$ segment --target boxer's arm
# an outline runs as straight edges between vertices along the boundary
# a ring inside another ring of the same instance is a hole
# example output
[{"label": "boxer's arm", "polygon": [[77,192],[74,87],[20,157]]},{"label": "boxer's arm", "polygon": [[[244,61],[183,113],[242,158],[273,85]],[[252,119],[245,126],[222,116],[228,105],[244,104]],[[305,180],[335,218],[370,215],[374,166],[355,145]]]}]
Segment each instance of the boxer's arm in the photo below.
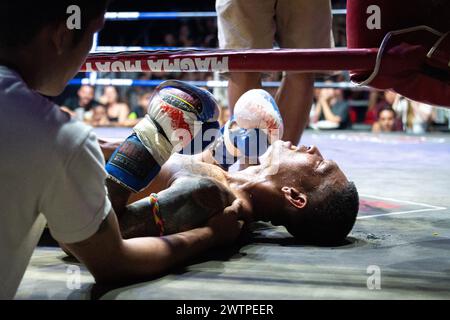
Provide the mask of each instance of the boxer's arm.
[{"label": "boxer's arm", "polygon": [[226,212],[216,216],[209,221],[208,226],[161,238],[151,237],[145,237],[123,240],[121,236],[116,216],[112,210],[94,235],[81,242],[65,245],[79,260],[85,264],[94,277],[97,283],[126,282],[139,280],[166,272],[170,268],[214,246],[229,243],[235,240],[239,234],[242,224],[237,221],[235,216]]},{"label": "boxer's arm", "polygon": [[[196,161],[198,161],[214,165],[219,167],[223,169],[213,156],[213,151],[209,149],[206,149],[206,150],[199,154],[193,156]],[[240,160],[239,171],[247,168],[251,166],[257,165],[260,163],[255,163],[255,161],[250,161],[249,157],[242,157]]]},{"label": "boxer's arm", "polygon": [[115,182],[107,178],[106,182],[106,186],[108,191],[108,195],[111,202],[113,208],[117,215],[119,219],[126,210],[126,206],[131,195],[131,191],[127,189]]},{"label": "boxer's arm", "polygon": [[[143,198],[154,192],[156,193],[167,188],[167,184],[171,173],[166,166],[162,166],[161,170],[158,174],[145,189],[137,193],[132,193],[127,189],[121,186],[108,178],[106,183],[113,207],[116,213],[120,216],[126,204],[130,204]],[[97,139],[106,162],[123,141],[115,142],[111,142],[100,139]]]},{"label": "boxer's arm", "polygon": [[[128,204],[142,198],[152,192],[158,192],[161,188],[157,187],[163,184],[162,181],[166,175],[163,165],[160,172],[153,180],[147,188],[138,193],[133,193],[119,184],[109,179],[106,180],[106,184],[108,191],[109,197],[111,201],[113,208],[120,219],[120,217],[126,206]],[[97,139],[106,162],[108,161],[111,156],[123,141],[113,142],[109,142],[101,139]],[[154,187],[156,186],[156,190]]]},{"label": "boxer's arm", "polygon": [[[226,187],[215,181],[209,178],[199,178],[187,177],[176,180],[169,188],[158,193],[159,213],[164,222],[164,234],[172,234],[189,230],[205,225],[210,217],[221,212],[235,200],[234,196]],[[160,229],[156,224],[152,211],[152,205],[147,197],[127,206],[119,217],[119,223],[122,234],[124,238],[148,236],[159,236]]]}]

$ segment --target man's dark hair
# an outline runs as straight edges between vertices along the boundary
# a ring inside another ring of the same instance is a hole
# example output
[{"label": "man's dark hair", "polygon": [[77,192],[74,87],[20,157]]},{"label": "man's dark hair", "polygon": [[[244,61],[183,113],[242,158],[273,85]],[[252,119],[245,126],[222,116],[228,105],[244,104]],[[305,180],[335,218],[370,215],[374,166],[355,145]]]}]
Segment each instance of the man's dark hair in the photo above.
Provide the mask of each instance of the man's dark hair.
[{"label": "man's dark hair", "polygon": [[307,243],[322,245],[336,245],[342,243],[353,227],[359,210],[359,196],[354,182],[349,182],[342,188],[337,189],[331,186],[328,186],[315,192],[321,195],[316,195],[312,194],[308,199],[308,203],[301,213],[297,212],[291,215],[291,220],[287,228],[290,233],[298,239]]},{"label": "man's dark hair", "polygon": [[67,8],[72,5],[78,5],[81,11],[81,30],[73,30],[75,35],[75,42],[79,41],[83,35],[91,21],[104,14],[110,1],[108,0],[31,0],[27,1],[13,0],[0,0],[0,48],[15,48],[22,47],[30,43],[43,28],[52,24],[65,23],[70,16],[67,12]]}]

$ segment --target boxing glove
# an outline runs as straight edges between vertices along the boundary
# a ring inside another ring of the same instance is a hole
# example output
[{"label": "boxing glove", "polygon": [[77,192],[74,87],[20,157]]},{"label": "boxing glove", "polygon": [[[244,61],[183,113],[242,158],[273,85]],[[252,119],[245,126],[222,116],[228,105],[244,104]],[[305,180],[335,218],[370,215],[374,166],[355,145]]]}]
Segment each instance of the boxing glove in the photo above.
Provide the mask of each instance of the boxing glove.
[{"label": "boxing glove", "polygon": [[162,83],[156,88],[151,98],[146,116],[133,128],[134,133],[123,142],[112,155],[106,166],[109,178],[126,188],[134,192],[138,192],[147,186],[160,170],[162,165],[168,160],[172,153],[177,152],[188,146],[193,138],[203,131],[202,126],[206,124],[212,127],[218,127],[217,121],[219,114],[219,108],[213,96],[207,91],[180,81],[170,80]]},{"label": "boxing glove", "polygon": [[273,98],[267,91],[260,89],[253,89],[243,94],[236,103],[234,110],[234,115],[225,125],[222,129],[222,135],[211,147],[213,155],[216,161],[226,170],[234,163],[242,157],[247,157],[250,164],[257,164],[258,157],[264,153],[272,142],[281,138],[283,131],[283,121],[277,105]]},{"label": "boxing glove", "polygon": [[241,128],[246,129],[262,129],[267,135],[268,140],[270,144],[282,137],[284,128],[283,121],[278,107],[272,96],[266,91],[262,89],[252,89],[243,94],[236,103],[234,110],[234,114],[237,125]]}]

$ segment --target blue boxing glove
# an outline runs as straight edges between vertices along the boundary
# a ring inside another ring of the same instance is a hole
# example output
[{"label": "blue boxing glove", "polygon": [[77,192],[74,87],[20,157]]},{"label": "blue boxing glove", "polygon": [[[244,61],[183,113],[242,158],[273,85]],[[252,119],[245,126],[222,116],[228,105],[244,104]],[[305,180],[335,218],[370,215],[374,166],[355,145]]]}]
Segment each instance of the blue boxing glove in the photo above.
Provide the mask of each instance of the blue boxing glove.
[{"label": "blue boxing glove", "polygon": [[246,156],[250,164],[258,164],[258,157],[265,153],[269,145],[282,136],[283,132],[283,122],[277,105],[275,101],[267,91],[260,89],[254,89],[248,91],[241,96],[236,103],[234,110],[234,116],[225,125],[222,129],[222,137],[217,140],[211,148],[215,160],[226,170],[233,164],[241,158]]},{"label": "blue boxing glove", "polygon": [[180,81],[170,80],[164,82],[157,87],[151,97],[147,114],[133,129],[134,133],[123,142],[113,154],[105,167],[111,180],[134,192],[138,192],[147,186],[159,172],[162,166],[174,152],[178,152],[187,147],[190,143],[202,130],[203,125],[209,123],[213,126],[217,126],[217,121],[219,114],[219,108],[213,96],[207,91]]},{"label": "blue boxing glove", "polygon": [[227,122],[221,130],[222,135],[219,137],[211,147],[211,150],[214,158],[221,167],[226,170],[241,158],[245,157],[249,159],[250,164],[257,164],[259,156],[266,152],[269,145],[268,137],[264,130],[256,129],[245,129],[238,127],[234,118],[234,117]]}]

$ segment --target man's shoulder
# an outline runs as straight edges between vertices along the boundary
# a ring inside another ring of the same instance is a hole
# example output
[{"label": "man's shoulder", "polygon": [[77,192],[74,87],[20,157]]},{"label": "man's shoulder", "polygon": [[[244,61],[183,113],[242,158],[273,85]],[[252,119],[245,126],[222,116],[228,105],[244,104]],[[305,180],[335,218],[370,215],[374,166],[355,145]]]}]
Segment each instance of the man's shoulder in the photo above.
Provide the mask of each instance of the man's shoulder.
[{"label": "man's shoulder", "polygon": [[20,75],[14,70],[4,65],[0,65],[0,75],[2,79],[5,78],[14,78],[21,79]]},{"label": "man's shoulder", "polygon": [[168,201],[172,201],[175,199],[184,203],[189,200],[192,205],[194,203],[198,205],[202,208],[218,208],[222,209],[229,205],[236,198],[231,189],[227,186],[214,178],[203,176],[186,174],[176,177],[168,189],[162,191],[158,194]]},{"label": "man's shoulder", "polygon": [[[36,104],[42,104],[49,103],[48,99],[39,94],[35,91],[29,88],[20,75],[15,71],[9,68],[0,65],[0,99],[3,108],[8,109],[16,108],[17,110],[17,105],[21,104],[23,109],[32,107]],[[30,104],[30,102],[34,102],[34,104]]]},{"label": "man's shoulder", "polygon": [[165,165],[166,169],[171,172],[175,176],[180,177],[187,176],[192,176],[208,178],[213,179],[222,183],[222,184],[226,184],[226,179],[225,172],[220,166],[206,162],[201,161],[201,155],[185,155],[176,153],[171,156],[169,160]]},{"label": "man's shoulder", "polygon": [[[0,106],[0,132],[14,137],[18,145],[27,146],[33,151],[46,153],[48,157],[58,151],[67,152],[74,149],[85,141],[91,130],[91,128],[79,122],[72,120],[69,114],[62,111],[55,103],[28,87],[19,74],[13,70],[0,65]],[[37,144],[40,148],[34,148]]]},{"label": "man's shoulder", "polygon": [[221,200],[226,202],[234,198],[233,194],[229,186],[211,176],[199,175],[183,173],[185,174],[181,174],[175,175],[171,184],[172,190],[183,190],[183,193],[189,193],[192,197],[197,198],[203,202],[206,201],[208,202],[211,201],[213,202]]},{"label": "man's shoulder", "polygon": [[99,147],[95,145],[97,139],[91,128],[79,121],[70,120],[66,122],[46,123],[50,128],[39,133],[43,139],[40,142],[43,146],[41,153],[46,151],[48,162],[53,164],[56,168],[66,168],[72,159],[82,152],[95,155],[99,162],[101,158],[98,154],[97,156]]},{"label": "man's shoulder", "polygon": [[77,149],[78,147],[83,145],[90,136],[90,135],[94,135],[92,128],[79,121],[71,120],[70,121],[63,123],[60,127],[57,133],[55,142],[59,148],[68,150],[73,149]]},{"label": "man's shoulder", "polygon": [[12,119],[16,119],[20,120],[19,123],[23,122],[26,124],[31,123],[35,120],[37,121],[64,120],[63,117],[56,118],[51,116],[56,110],[56,105],[46,97],[42,95],[28,86],[17,72],[4,66],[0,66],[0,103],[2,107],[0,110],[4,121],[12,121]]}]

